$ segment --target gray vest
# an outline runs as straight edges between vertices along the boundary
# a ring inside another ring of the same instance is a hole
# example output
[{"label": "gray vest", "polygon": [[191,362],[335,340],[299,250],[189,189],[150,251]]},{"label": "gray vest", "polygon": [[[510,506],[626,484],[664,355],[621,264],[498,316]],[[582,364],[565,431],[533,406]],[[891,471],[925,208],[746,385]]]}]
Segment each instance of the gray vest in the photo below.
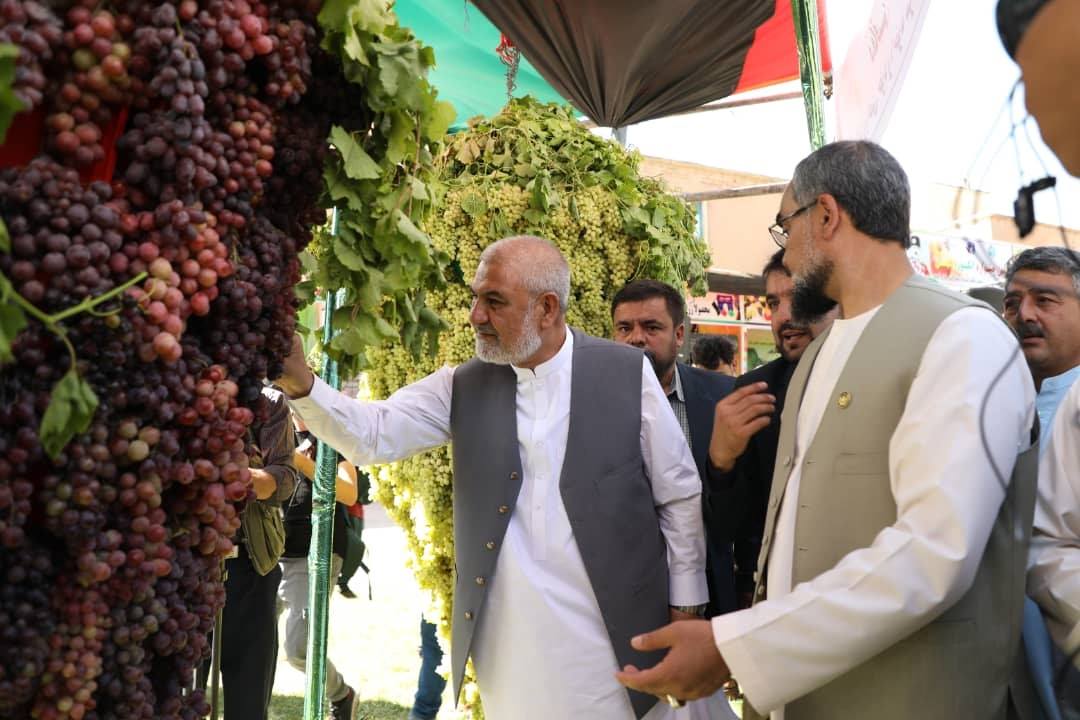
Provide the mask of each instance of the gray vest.
[{"label": "gray vest", "polygon": [[[629,641],[635,635],[655,629],[669,622],[669,582],[666,551],[640,449],[642,352],[574,331],[569,429],[560,483],[561,496],[619,665],[653,666],[663,654],[633,651]],[[456,577],[452,620],[451,667],[455,698],[459,693],[466,660],[471,650],[475,627],[484,609],[487,586],[495,580],[496,559],[520,490],[522,469],[516,423],[516,377],[513,369],[472,359],[454,372],[451,417],[454,480],[453,493]],[[640,718],[656,703],[656,697],[629,692],[636,715]]]},{"label": "gray vest", "polygon": [[[1033,516],[1036,480],[1037,445],[1018,456],[1006,494],[969,592],[935,620],[859,666],[786,706],[786,720],[834,720],[838,718],[873,718],[877,720],[992,720],[1004,717],[1009,674],[1017,651],[1024,590],[1025,564]],[[892,294],[870,322],[845,365],[812,442],[803,458],[796,516],[792,585],[808,581],[836,565],[849,552],[870,545],[878,532],[895,522],[897,510],[890,486],[889,443],[905,407],[908,392],[930,338],[943,320],[958,309],[983,304],[947,290],[915,275]],[[811,370],[826,335],[822,335],[807,349],[790,383],[781,424],[781,433],[760,559],[756,600],[766,598],[767,561],[781,504],[792,468],[798,412]],[[758,717],[751,708],[746,717]]]}]

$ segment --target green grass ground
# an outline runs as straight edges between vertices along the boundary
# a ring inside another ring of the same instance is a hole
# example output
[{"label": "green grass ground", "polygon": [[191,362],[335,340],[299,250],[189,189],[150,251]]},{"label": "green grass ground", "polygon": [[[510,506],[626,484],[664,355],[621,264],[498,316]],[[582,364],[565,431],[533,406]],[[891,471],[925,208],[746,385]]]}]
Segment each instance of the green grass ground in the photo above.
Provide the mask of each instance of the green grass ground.
[{"label": "green grass ground", "polygon": [[[408,552],[402,532],[390,524],[380,507],[368,505],[364,538],[369,548],[367,561],[371,571],[373,599],[367,599],[367,578],[361,570],[349,584],[358,596],[355,600],[344,598],[336,590],[332,593],[329,622],[329,656],[349,684],[355,688],[361,701],[358,717],[365,720],[405,720],[411,707],[420,663],[418,651],[422,598],[414,578],[406,563]],[[280,650],[270,720],[298,720],[303,717],[303,698],[306,687],[305,675],[289,666]],[[448,688],[439,720],[459,720],[465,716],[453,711],[453,701]],[[279,635],[284,638],[284,618],[282,614]]]}]

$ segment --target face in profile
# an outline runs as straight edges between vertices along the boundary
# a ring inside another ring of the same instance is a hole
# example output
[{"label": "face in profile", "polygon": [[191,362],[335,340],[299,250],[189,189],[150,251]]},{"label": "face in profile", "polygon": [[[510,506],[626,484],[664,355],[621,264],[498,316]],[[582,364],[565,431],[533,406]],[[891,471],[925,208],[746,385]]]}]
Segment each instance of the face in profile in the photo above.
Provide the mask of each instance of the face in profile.
[{"label": "face in profile", "polygon": [[470,312],[470,321],[476,333],[476,354],[482,361],[498,364],[522,364],[539,350],[542,342],[540,334],[539,305],[521,280],[514,267],[496,257],[481,262],[472,285],[473,299]]}]

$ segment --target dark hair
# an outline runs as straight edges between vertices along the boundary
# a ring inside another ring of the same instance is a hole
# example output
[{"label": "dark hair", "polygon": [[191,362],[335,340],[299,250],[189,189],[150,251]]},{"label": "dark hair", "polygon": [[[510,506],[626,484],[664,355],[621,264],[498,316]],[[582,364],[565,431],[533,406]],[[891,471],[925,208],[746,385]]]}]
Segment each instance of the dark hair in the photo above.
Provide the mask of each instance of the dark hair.
[{"label": "dark hair", "polygon": [[664,299],[670,316],[673,322],[673,326],[677,327],[683,323],[686,314],[684,297],[673,287],[660,281],[649,279],[639,279],[630,282],[616,293],[612,301],[611,311],[613,316],[617,306],[627,302],[639,302],[659,297]]},{"label": "dark hair", "polygon": [[698,338],[694,343],[691,354],[694,365],[706,368],[710,370],[716,370],[722,362],[730,365],[734,364],[735,345],[731,340],[721,335],[705,335]]},{"label": "dark hair", "polygon": [[1009,261],[1006,272],[1006,287],[1011,283],[1015,274],[1022,270],[1031,270],[1071,276],[1075,291],[1080,295],[1080,253],[1063,247],[1045,246],[1028,249],[1015,256]]},{"label": "dark hair", "polygon": [[1027,29],[1038,13],[1047,4],[1049,0],[1000,0],[997,7],[996,16],[999,35],[1006,52],[1015,60],[1017,50]]},{"label": "dark hair", "polygon": [[784,255],[785,249],[781,248],[772,255],[764,267],[761,274],[763,279],[773,272],[780,272],[791,278],[791,273],[783,264]]},{"label": "dark hair", "polygon": [[906,174],[896,159],[882,147],[869,141],[841,141],[828,144],[809,155],[797,165],[790,185],[794,199],[800,206],[811,202],[822,193],[832,195],[839,206],[847,212],[857,230],[875,239],[900,243],[906,249],[910,243],[910,187]]}]

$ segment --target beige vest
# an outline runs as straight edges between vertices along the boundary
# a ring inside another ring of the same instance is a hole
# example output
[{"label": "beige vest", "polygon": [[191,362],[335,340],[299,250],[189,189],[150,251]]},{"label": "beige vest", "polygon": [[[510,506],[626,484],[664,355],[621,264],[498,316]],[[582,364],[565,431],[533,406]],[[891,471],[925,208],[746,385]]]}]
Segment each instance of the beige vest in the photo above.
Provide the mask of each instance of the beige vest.
[{"label": "beige vest", "polygon": [[[1009,672],[1018,647],[1024,589],[1025,563],[1033,518],[1037,465],[1037,446],[1019,455],[1008,488],[971,589],[933,622],[868,661],[786,707],[786,720],[874,719],[883,720],[990,720],[1004,718]],[[836,565],[849,552],[870,545],[878,532],[896,521],[896,505],[890,489],[889,442],[905,407],[907,396],[928,342],[942,321],[958,309],[983,304],[914,276],[890,296],[870,322],[845,365],[803,463],[796,516],[792,585],[808,581]],[[767,562],[782,498],[792,469],[798,412],[812,367],[826,335],[822,335],[805,351],[788,389],[759,565],[756,601],[766,599]],[[759,717],[750,707],[745,717]]]}]

